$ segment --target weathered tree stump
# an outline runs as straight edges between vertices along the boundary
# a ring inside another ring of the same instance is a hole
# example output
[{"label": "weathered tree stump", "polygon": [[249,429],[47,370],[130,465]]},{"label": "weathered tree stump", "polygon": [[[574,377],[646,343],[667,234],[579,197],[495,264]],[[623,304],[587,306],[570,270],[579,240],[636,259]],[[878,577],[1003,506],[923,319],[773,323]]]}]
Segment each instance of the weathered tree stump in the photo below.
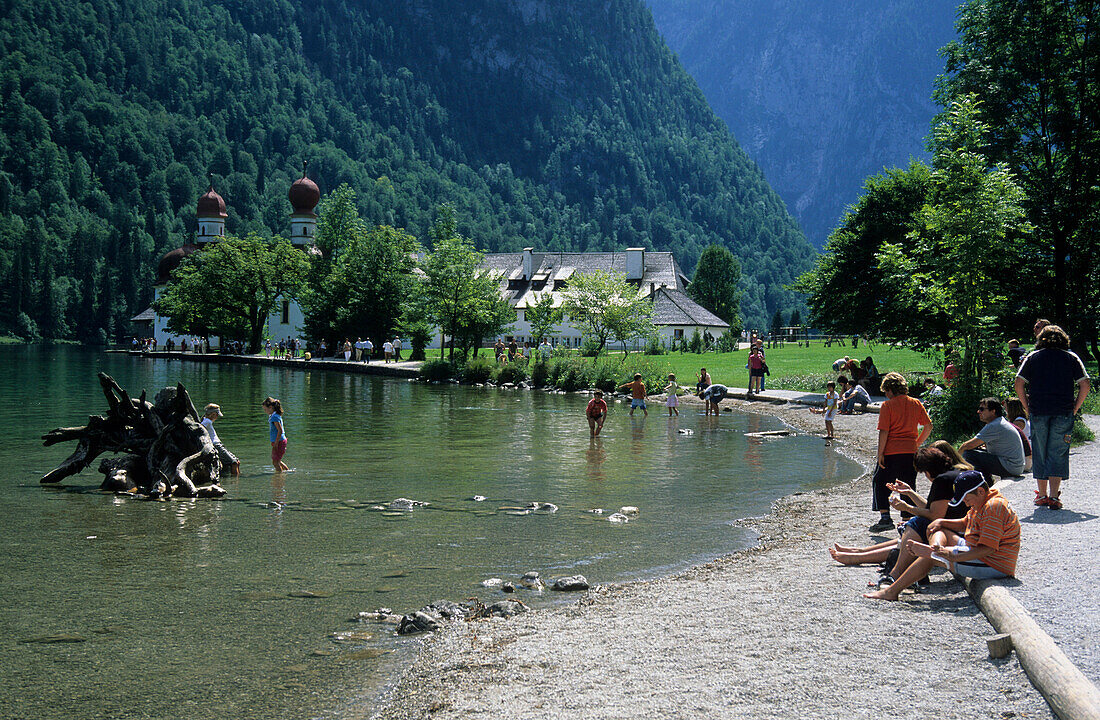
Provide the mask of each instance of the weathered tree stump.
[{"label": "weathered tree stump", "polygon": [[98,470],[106,476],[100,489],[118,492],[138,492],[154,498],[174,496],[193,497],[220,497],[226,492],[218,485],[222,464],[183,384],[157,392],[154,403],[148,403],[144,390],[136,401],[108,375],[99,372],[98,377],[109,407],[106,415],[90,417],[84,427],[57,428],[42,436],[46,446],[72,440],[78,441],[75,451],[56,468],[41,479],[41,483],[55,483],[80,472],[103,453],[126,454],[120,457],[103,458]]}]

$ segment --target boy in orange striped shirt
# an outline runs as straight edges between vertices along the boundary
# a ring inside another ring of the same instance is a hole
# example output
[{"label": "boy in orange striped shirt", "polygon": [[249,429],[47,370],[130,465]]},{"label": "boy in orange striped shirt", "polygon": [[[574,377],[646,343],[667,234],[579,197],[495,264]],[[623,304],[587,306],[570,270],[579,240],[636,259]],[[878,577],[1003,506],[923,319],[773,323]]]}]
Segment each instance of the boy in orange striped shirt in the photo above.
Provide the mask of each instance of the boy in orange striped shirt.
[{"label": "boy in orange striped shirt", "polygon": [[933,521],[928,528],[929,545],[909,539],[907,547],[917,558],[891,586],[863,595],[872,599],[896,600],[901,591],[923,576],[936,564],[960,576],[981,579],[1013,577],[1020,548],[1020,524],[1017,516],[999,491],[990,488],[987,479],[979,471],[967,471],[959,474],[955,482],[955,492],[951,506],[965,505],[969,508],[966,517],[952,520],[941,519]]}]

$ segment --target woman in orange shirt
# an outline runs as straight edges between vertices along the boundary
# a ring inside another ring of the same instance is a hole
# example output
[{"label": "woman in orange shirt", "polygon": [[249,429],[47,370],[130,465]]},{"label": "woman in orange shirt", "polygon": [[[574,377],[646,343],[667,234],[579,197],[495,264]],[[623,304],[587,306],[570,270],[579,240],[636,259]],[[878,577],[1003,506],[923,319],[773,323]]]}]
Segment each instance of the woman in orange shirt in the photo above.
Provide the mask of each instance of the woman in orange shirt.
[{"label": "woman in orange shirt", "polygon": [[893,529],[889,503],[890,491],[888,484],[902,481],[916,491],[916,472],[913,462],[915,452],[931,433],[932,423],[923,404],[918,400],[909,396],[907,382],[903,376],[896,372],[890,372],[883,378],[881,386],[887,400],[881,405],[878,422],[878,438],[877,467],[872,480],[873,492],[873,502],[872,509],[880,513],[880,520],[869,528],[871,532],[880,532]]}]

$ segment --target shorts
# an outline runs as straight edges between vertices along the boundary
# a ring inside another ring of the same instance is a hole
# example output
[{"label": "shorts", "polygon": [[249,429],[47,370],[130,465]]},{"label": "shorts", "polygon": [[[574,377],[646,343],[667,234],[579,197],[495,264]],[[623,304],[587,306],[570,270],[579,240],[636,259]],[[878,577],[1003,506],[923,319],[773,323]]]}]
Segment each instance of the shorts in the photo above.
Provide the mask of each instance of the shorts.
[{"label": "shorts", "polygon": [[669,395],[665,403],[666,407],[678,407],[678,395]]},{"label": "shorts", "polygon": [[1072,415],[1032,415],[1031,419],[1032,473],[1035,479],[1042,480],[1052,477],[1064,479],[1069,478],[1069,458],[1070,440],[1074,419]]},{"label": "shorts", "polygon": [[757,369],[750,369],[750,377],[765,377],[765,372],[763,368]]},{"label": "shorts", "polygon": [[635,398],[631,400],[631,408],[632,410],[637,408],[646,409],[647,407],[644,399],[637,399]]},{"label": "shorts", "polygon": [[927,530],[931,521],[926,518],[918,516],[913,516],[907,521],[903,527],[903,532],[905,528],[911,529],[919,537],[921,542],[926,544],[928,543]]},{"label": "shorts", "polygon": [[287,444],[287,439],[284,438],[276,442],[272,447],[272,451],[271,455],[272,461],[275,466],[278,466],[286,452]]},{"label": "shorts", "polygon": [[[979,560],[973,560],[957,562],[952,561],[950,555],[944,556],[933,553],[932,557],[948,564],[950,571],[961,577],[976,579],[997,579],[1010,577],[1008,575]],[[963,538],[959,538],[955,547],[960,551],[964,552],[970,549]]]}]

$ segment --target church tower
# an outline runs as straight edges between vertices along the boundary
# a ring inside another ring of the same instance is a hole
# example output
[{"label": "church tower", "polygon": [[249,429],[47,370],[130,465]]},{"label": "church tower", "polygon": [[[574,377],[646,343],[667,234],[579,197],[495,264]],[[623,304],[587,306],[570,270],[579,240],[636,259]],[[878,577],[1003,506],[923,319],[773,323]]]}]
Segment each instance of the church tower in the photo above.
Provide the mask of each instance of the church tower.
[{"label": "church tower", "polygon": [[212,175],[210,175],[210,185],[208,191],[199,198],[196,210],[197,228],[196,243],[200,246],[223,238],[225,234],[226,204],[222,197],[214,190],[212,182]]},{"label": "church tower", "polygon": [[318,186],[306,176],[306,162],[303,162],[303,172],[302,177],[294,182],[289,189],[288,197],[293,209],[290,219],[290,243],[296,247],[304,247],[314,243],[317,226],[317,217],[314,211],[320,200],[320,195]]}]

